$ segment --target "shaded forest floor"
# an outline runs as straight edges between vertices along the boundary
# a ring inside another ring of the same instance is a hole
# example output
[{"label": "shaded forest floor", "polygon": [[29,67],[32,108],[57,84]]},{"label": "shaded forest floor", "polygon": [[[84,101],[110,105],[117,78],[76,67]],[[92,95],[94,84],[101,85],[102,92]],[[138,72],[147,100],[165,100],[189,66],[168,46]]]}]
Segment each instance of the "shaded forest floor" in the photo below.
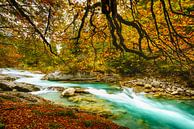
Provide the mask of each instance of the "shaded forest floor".
[{"label": "shaded forest floor", "polygon": [[88,129],[86,128],[95,129],[125,129],[125,127],[121,127],[115,124],[108,120],[97,115],[87,113],[83,111],[78,110],[78,109],[62,107],[58,105],[55,105],[47,101],[36,96],[30,95],[30,94],[15,92],[16,93],[10,92],[3,92],[5,93],[0,93],[0,128],[3,129],[3,128],[8,129],[63,129]]}]

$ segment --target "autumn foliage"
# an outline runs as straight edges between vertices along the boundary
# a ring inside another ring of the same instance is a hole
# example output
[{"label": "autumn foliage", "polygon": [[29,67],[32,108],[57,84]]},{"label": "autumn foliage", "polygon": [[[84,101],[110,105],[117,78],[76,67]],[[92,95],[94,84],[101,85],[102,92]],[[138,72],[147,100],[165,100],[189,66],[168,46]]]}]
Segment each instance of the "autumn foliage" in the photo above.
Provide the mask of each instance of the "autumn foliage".
[{"label": "autumn foliage", "polygon": [[[32,102],[33,98],[30,102],[30,100],[25,100],[26,94],[25,97],[20,96],[22,100],[22,101],[17,97],[13,97],[13,95],[9,94],[10,95],[5,95],[2,93],[0,93],[0,124],[4,125],[5,129],[25,129],[23,128],[30,129],[65,129],[63,128],[72,129],[103,129],[107,128],[114,129],[127,129],[125,128],[117,125],[108,120],[97,115],[94,115],[80,111],[77,109],[61,107],[61,106],[51,104],[47,101],[39,103]],[[29,99],[28,96],[26,99]]]},{"label": "autumn foliage", "polygon": [[[188,70],[192,67],[194,58],[193,43],[193,26],[194,8],[191,0],[180,1],[170,0],[114,0],[112,1],[108,0],[104,1],[90,0],[83,1],[71,0],[66,1],[60,0],[55,1],[49,0],[24,1],[10,0],[7,1],[1,0],[1,16],[2,26],[0,26],[0,34],[8,39],[8,43],[15,45],[16,53],[19,53],[21,58],[20,64],[26,66],[54,67],[57,65],[58,69],[69,70],[106,71],[110,69],[107,65],[107,57],[128,56],[129,58],[134,57],[138,60],[154,60],[155,63],[165,62],[167,64],[172,64],[179,68]],[[60,53],[56,47],[58,44],[60,47]],[[30,57],[29,50],[32,53]],[[8,48],[4,46],[3,48]],[[41,55],[38,59],[37,57]]]}]

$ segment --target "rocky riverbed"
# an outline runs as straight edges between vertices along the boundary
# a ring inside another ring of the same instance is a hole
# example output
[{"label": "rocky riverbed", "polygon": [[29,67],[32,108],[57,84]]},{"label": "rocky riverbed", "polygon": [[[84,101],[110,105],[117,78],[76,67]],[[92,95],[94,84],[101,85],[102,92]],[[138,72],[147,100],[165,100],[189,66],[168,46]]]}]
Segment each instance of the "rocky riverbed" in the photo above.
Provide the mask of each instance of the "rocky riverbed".
[{"label": "rocky riverbed", "polygon": [[60,71],[56,71],[45,75],[42,79],[42,80],[59,81],[74,81],[91,82],[99,82],[112,83],[116,83],[122,78],[117,74],[102,74],[97,72],[85,73],[83,72],[82,74],[81,72],[72,74],[73,73],[65,73]]},{"label": "rocky riverbed", "polygon": [[28,92],[38,91],[40,90],[39,86],[34,85],[26,83],[18,82],[14,82],[15,80],[19,78],[19,77],[11,75],[8,75],[0,74],[0,91],[11,91]]},{"label": "rocky riverbed", "polygon": [[[153,77],[155,76],[147,77],[138,76],[130,77],[122,77],[117,74],[110,74],[88,73],[84,73],[70,74],[64,73],[60,71],[55,71],[57,72],[50,73],[44,76],[42,79],[45,80],[65,81],[65,82],[69,81],[98,82],[102,82],[120,85],[120,88],[124,87],[128,87],[133,88],[135,92],[145,92],[147,96],[158,97],[174,98],[179,99],[194,99],[194,88],[188,87],[186,82],[176,77]],[[12,91],[31,92],[40,90],[40,87],[35,85],[24,83],[15,82],[13,81],[19,78],[18,76],[0,74],[0,91]],[[60,87],[57,89],[57,87],[50,87],[50,89],[54,90],[60,90],[64,92],[64,95],[68,95],[69,92],[65,93],[64,89],[60,89]],[[87,92],[82,89],[78,89],[74,91],[72,88],[71,92]]]},{"label": "rocky riverbed", "polygon": [[[0,116],[0,128],[44,128],[49,128],[54,123],[61,128],[89,128],[87,127],[96,128],[105,128],[101,125],[106,125],[106,127],[118,129],[116,128],[126,128],[117,125],[104,118],[116,117],[112,115],[111,109],[108,109],[108,107],[103,100],[96,99],[96,97],[88,92],[85,88],[76,87],[72,88],[68,88],[53,86],[47,88],[48,90],[52,90],[57,91],[61,93],[61,97],[66,97],[71,102],[75,103],[79,103],[79,106],[69,107],[62,107],[55,105],[50,101],[44,99],[35,95],[26,92],[32,92],[41,90],[39,86],[22,82],[14,81],[21,78],[16,75],[10,75],[0,74]],[[29,119],[36,123],[36,125],[31,125]],[[74,121],[68,122],[73,118]],[[60,107],[60,110],[57,108]]]},{"label": "rocky riverbed", "polygon": [[[45,89],[59,92],[61,94],[61,98],[65,97],[66,98],[67,98],[69,102],[76,103],[80,106],[75,107],[86,112],[94,114],[99,114],[97,115],[105,117],[107,118],[114,117],[111,111],[112,110],[108,108],[112,106],[109,106],[104,104],[104,100],[100,100],[95,97],[87,91],[87,88],[76,87],[68,88],[55,86],[51,86]],[[5,96],[5,99],[7,95],[10,94],[9,98],[12,99],[17,100],[15,99],[19,100],[19,99],[25,102],[26,102],[26,99],[28,100],[37,101],[37,96],[36,96],[29,94],[25,94],[26,91],[26,93],[29,92],[36,93],[36,91],[40,91],[40,87],[36,85],[20,82],[14,81],[18,79],[19,79],[18,75],[10,75],[0,74],[0,92],[1,96]],[[79,79],[79,81],[82,80],[86,80],[87,78],[83,79]],[[89,79],[89,80],[91,81],[90,77]],[[25,99],[21,99],[24,98],[26,98]],[[59,77],[54,77],[57,78]],[[63,79],[58,79],[61,80]]]},{"label": "rocky riverbed", "polygon": [[174,76],[162,77],[156,77],[152,76],[147,77],[143,77],[143,75],[139,76],[129,77],[122,77],[117,74],[109,74],[89,73],[83,73],[71,74],[63,73],[59,71],[51,73],[50,73],[44,76],[43,79],[47,80],[66,81],[83,81],[88,82],[86,81],[98,82],[102,82],[120,85],[121,89],[123,87],[128,87],[133,88],[135,92],[145,92],[147,96],[158,97],[172,98],[181,99],[194,99],[194,88],[188,87],[186,81],[183,80],[178,77]]},{"label": "rocky riverbed", "polygon": [[129,87],[133,88],[135,92],[143,92],[147,93],[147,96],[171,98],[184,99],[194,99],[194,88],[188,87],[187,86],[185,82],[177,79],[172,80],[172,78],[162,78],[146,77],[142,78],[141,77],[137,78],[128,78],[125,80],[120,82],[121,87],[126,86],[124,87]]},{"label": "rocky riverbed", "polygon": [[[192,114],[193,110],[192,106],[186,105],[193,102],[193,100],[178,100],[177,98],[183,99],[182,92],[178,91],[178,94],[173,94],[173,87],[171,92],[167,94],[162,94],[163,92],[166,93],[163,88],[174,86],[174,89],[185,88],[184,91],[188,91],[189,87],[183,87],[186,86],[183,81],[182,83],[177,79],[170,79],[153,76],[146,77],[138,76],[121,78],[120,76],[118,80],[114,78],[109,79],[112,80],[110,85],[103,83],[78,82],[65,81],[67,82],[55,81],[40,80],[45,74],[34,74],[26,71],[12,70],[6,69],[6,72],[1,72],[8,75],[13,75],[17,74],[21,76],[25,75],[32,76],[30,77],[25,76],[20,78],[13,81],[15,79],[7,79],[7,81],[15,83],[19,82],[23,82],[41,86],[41,91],[35,92],[31,92],[51,101],[61,104],[65,104],[70,107],[77,108],[85,112],[94,113],[104,117],[111,118],[119,124],[130,128],[135,127],[130,124],[134,122],[138,127],[146,127],[143,125],[139,125],[137,121],[140,119],[148,122],[150,126],[154,128],[160,126],[166,128],[166,127],[173,128],[184,128],[188,128],[193,127],[193,117],[188,117],[189,114]],[[147,90],[152,90],[145,95],[149,95],[158,97],[160,99],[155,99],[143,96],[143,93],[134,93],[133,89],[137,92],[144,92]],[[107,77],[113,77],[109,75],[96,75],[100,80],[107,79]],[[13,90],[8,93],[14,93],[20,96],[17,91],[11,88]],[[175,98],[171,100],[162,99],[162,97]],[[184,98],[192,99],[192,95],[190,94]],[[159,90],[153,90],[153,86],[155,88],[162,88]],[[184,120],[184,124],[178,122]],[[163,123],[157,122],[159,121],[163,121]],[[132,88],[126,88],[128,87],[134,87]],[[190,88],[192,92],[193,89]],[[0,92],[3,93],[7,91]],[[161,92],[158,96],[157,94]],[[22,96],[18,98],[23,98]],[[120,82],[120,87],[119,84],[119,80]],[[113,85],[115,82],[115,86]],[[137,116],[141,116],[140,118]],[[165,106],[170,105],[172,106]]]}]

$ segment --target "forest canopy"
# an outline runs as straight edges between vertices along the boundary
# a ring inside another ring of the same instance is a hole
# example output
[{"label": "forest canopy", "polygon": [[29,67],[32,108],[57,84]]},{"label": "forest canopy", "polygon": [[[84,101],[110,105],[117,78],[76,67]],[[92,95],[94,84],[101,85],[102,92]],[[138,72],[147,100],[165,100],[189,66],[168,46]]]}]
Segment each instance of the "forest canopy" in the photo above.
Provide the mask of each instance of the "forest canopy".
[{"label": "forest canopy", "polygon": [[133,65],[132,70],[140,65],[136,62],[144,60],[147,61],[152,60],[155,62],[164,62],[176,65],[182,68],[190,69],[193,67],[194,53],[193,49],[194,45],[193,31],[194,7],[192,0],[54,0],[0,0],[0,52],[1,56],[0,59],[5,61],[0,64],[0,66],[24,65],[47,67],[57,65],[63,67],[68,66],[69,69],[80,70],[106,70],[113,66],[117,71],[121,66],[128,67]]}]

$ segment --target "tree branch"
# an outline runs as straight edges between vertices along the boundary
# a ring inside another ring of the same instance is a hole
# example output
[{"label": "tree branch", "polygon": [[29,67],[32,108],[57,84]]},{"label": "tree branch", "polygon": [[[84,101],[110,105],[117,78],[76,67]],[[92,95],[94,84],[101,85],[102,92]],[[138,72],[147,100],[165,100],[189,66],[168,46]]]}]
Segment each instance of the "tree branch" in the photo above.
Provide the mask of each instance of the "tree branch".
[{"label": "tree branch", "polygon": [[[184,16],[192,18],[194,18],[194,15],[187,14],[179,12],[174,11],[172,7],[171,2],[172,1],[168,0],[168,2],[171,12],[175,14]],[[179,4],[180,6],[180,1]]]},{"label": "tree branch", "polygon": [[39,35],[43,41],[49,48],[50,52],[55,55],[57,55],[57,54],[53,52],[51,44],[49,43],[41,32],[36,26],[33,22],[29,17],[30,16],[26,15],[21,6],[14,0],[7,0],[13,8],[14,6],[15,8],[19,13],[19,14],[25,18],[30,24]]},{"label": "tree branch", "polygon": [[44,34],[45,35],[46,35],[50,25],[51,13],[51,6],[50,6],[48,14],[47,23],[46,28]]}]

